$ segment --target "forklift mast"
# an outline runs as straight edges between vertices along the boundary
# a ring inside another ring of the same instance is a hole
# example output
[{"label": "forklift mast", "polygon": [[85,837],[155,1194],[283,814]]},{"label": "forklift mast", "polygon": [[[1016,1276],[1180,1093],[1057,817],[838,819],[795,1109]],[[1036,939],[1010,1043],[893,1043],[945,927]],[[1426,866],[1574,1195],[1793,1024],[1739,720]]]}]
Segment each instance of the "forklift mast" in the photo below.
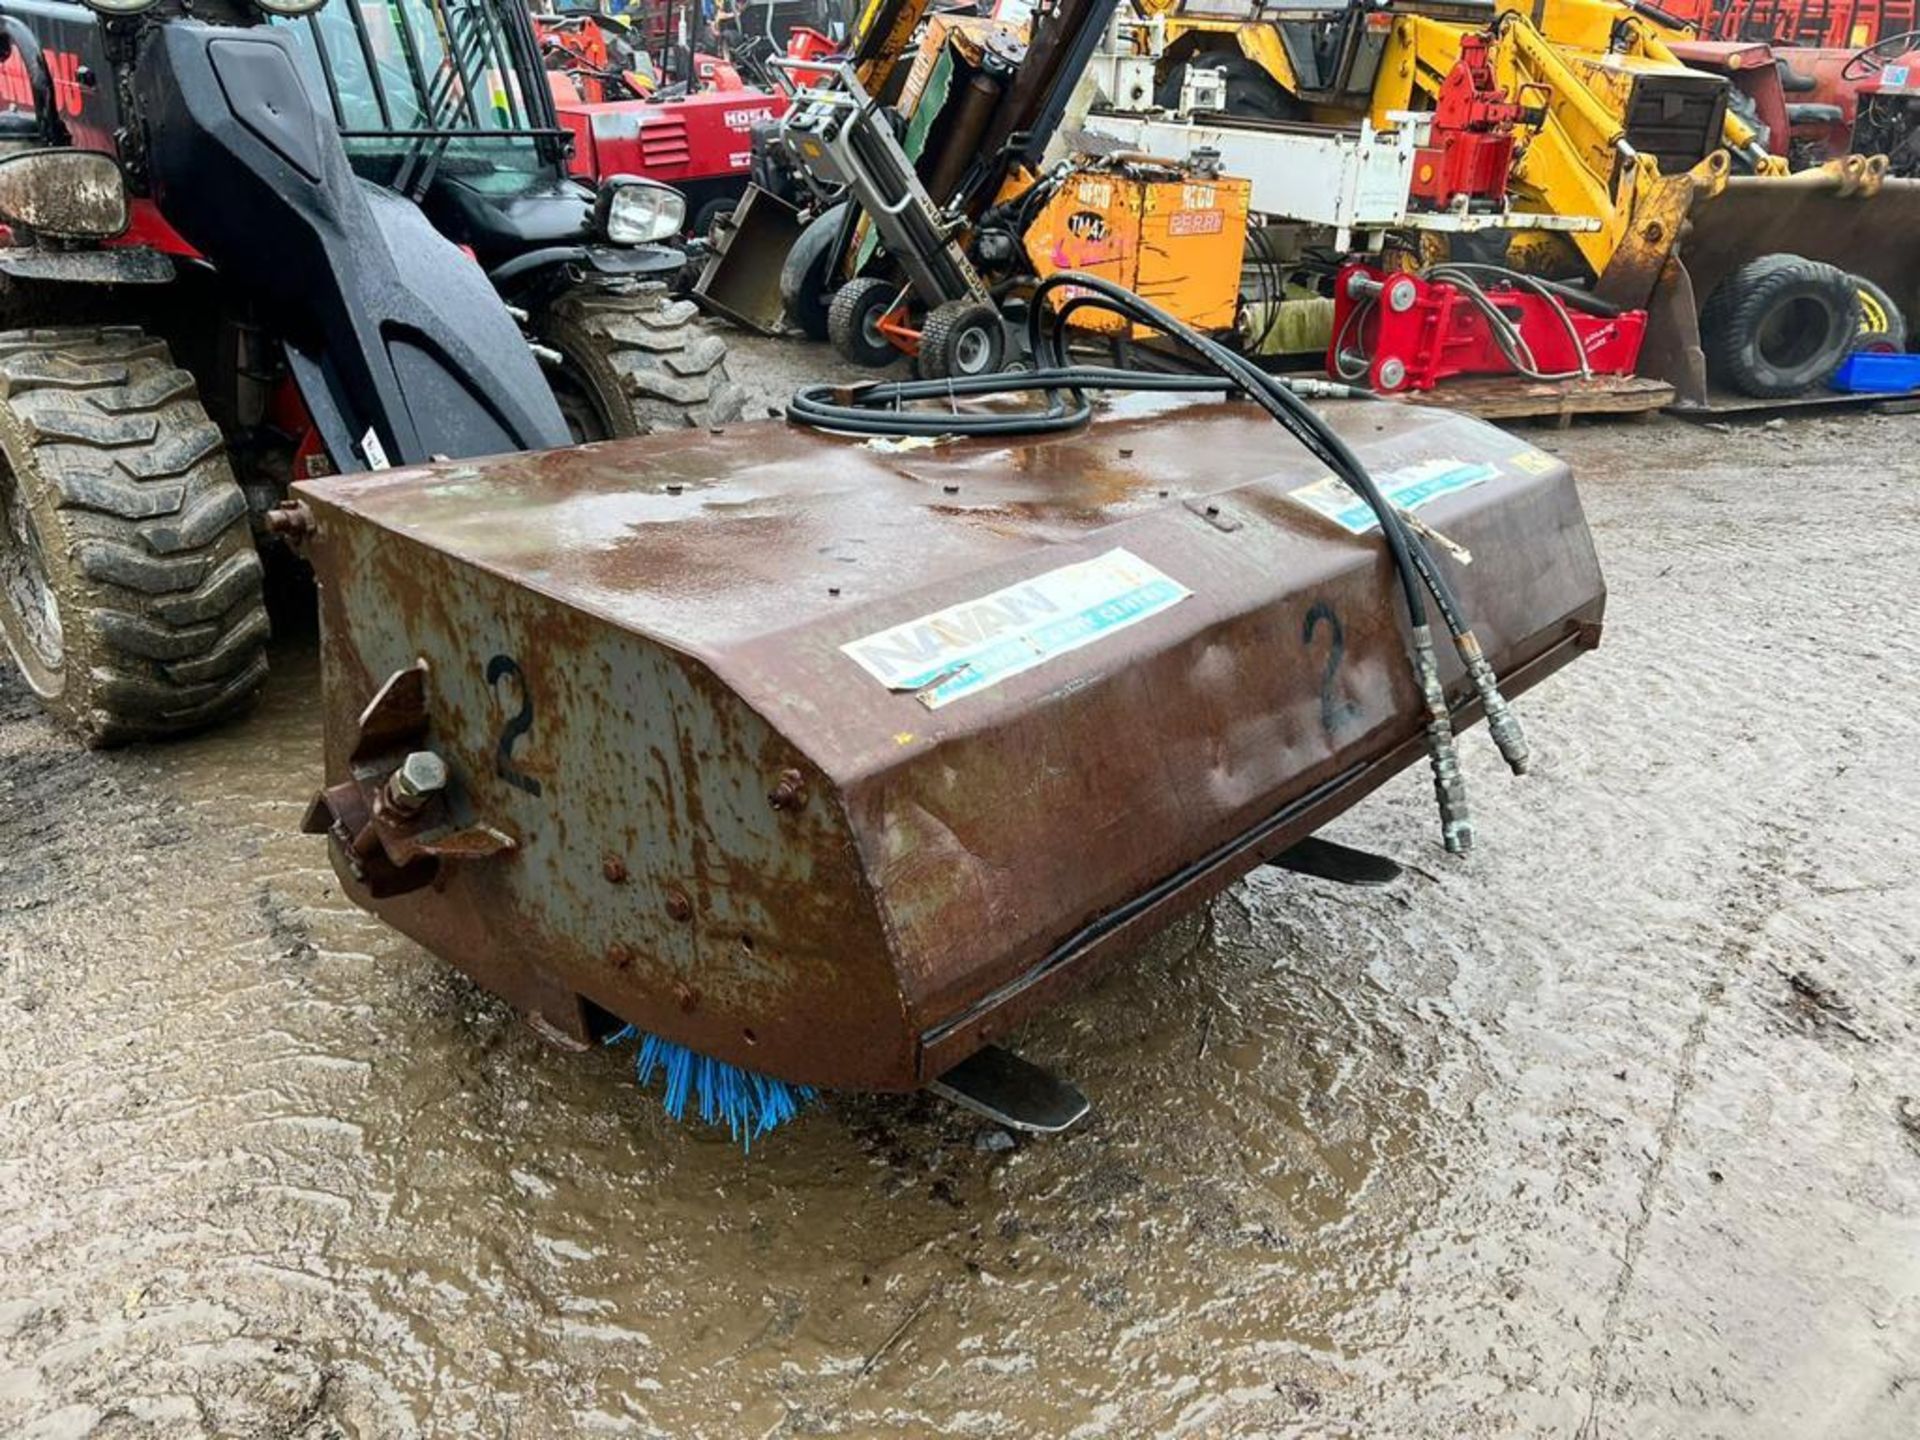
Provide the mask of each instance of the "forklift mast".
[{"label": "forklift mast", "polygon": [[1036,10],[1026,56],[981,146],[982,156],[999,158],[1003,167],[1017,164],[1036,168],[1060,123],[1072,94],[1111,21],[1120,0],[1052,0]]},{"label": "forklift mast", "polygon": [[906,74],[900,62],[910,53],[915,32],[931,6],[931,0],[864,0],[853,28],[853,40],[849,58],[860,89],[887,102],[897,93],[896,77],[903,82]]}]

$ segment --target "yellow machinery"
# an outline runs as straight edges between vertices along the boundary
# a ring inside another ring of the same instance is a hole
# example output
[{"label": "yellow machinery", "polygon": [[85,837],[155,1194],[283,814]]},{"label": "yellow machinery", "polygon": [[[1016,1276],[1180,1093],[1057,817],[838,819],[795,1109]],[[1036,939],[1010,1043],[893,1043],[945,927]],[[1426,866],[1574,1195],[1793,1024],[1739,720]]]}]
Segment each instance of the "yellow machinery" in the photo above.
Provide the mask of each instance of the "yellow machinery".
[{"label": "yellow machinery", "polygon": [[[1043,279],[1061,270],[1088,272],[1113,280],[1203,331],[1230,331],[1236,322],[1241,266],[1246,240],[1250,183],[1243,179],[1184,173],[1162,162],[1134,157],[1116,158],[1074,170],[1058,182],[1023,234],[1024,249],[1036,275]],[[1110,310],[1089,310],[1074,318],[1077,326],[1118,334],[1127,330],[1127,321]]]},{"label": "yellow machinery", "polygon": [[[920,0],[873,0],[861,14],[849,60],[824,81],[798,90],[783,122],[783,139],[812,181],[841,186],[848,204],[823,212],[793,244],[781,286],[789,315],[811,308],[823,319],[823,335],[851,362],[881,367],[910,352],[924,376],[949,378],[992,372],[1012,358],[1002,308],[1060,269],[1085,270],[1119,282],[1200,330],[1234,328],[1250,186],[1202,163],[1126,155],[1048,160],[1048,146],[1118,0],[1059,0],[1023,29],[973,17],[935,16],[923,22]],[[1110,313],[1079,310],[1073,323],[1121,335],[1128,326]],[[822,257],[810,274],[790,263],[795,254]]]},{"label": "yellow machinery", "polygon": [[1894,240],[1920,232],[1920,182],[1884,180],[1885,162],[1854,156],[1795,176],[1763,148],[1758,131],[1734,109],[1725,78],[1686,67],[1668,44],[1685,36],[1622,0],[1495,0],[1491,5],[1445,0],[1391,0],[1385,7],[1239,0],[1133,0],[1142,21],[1136,40],[1160,54],[1160,102],[1174,104],[1188,66],[1218,67],[1225,75],[1228,113],[1392,128],[1401,112],[1431,109],[1469,34],[1487,33],[1496,76],[1507,93],[1544,96],[1544,116],[1521,129],[1508,191],[1516,211],[1597,218],[1600,227],[1583,233],[1520,232],[1509,249],[1509,264],[1554,273],[1585,275],[1606,300],[1654,312],[1642,369],[1674,382],[1684,400],[1704,403],[1706,388],[1696,303],[1735,270],[1761,255],[1786,251],[1877,281],[1909,315],[1920,312],[1920,247]]},{"label": "yellow machinery", "polygon": [[[1757,173],[1783,172],[1785,163],[1765,153],[1752,126],[1730,109],[1725,81],[1687,67],[1674,56],[1657,25],[1616,0],[1501,0],[1490,6],[1416,0],[1379,9],[1321,5],[1248,7],[1225,0],[1136,0],[1136,7],[1162,29],[1164,68],[1228,58],[1229,108],[1290,111],[1301,118],[1338,123],[1365,117],[1378,129],[1391,129],[1398,113],[1428,108],[1459,59],[1462,37],[1491,28],[1494,73],[1508,94],[1544,94],[1546,117],[1521,143],[1510,180],[1516,209],[1598,218],[1601,228],[1550,242],[1574,244],[1596,278],[1617,260],[1639,272],[1657,274],[1697,193],[1718,191],[1736,154]],[[1279,98],[1262,105],[1266,86]]]}]

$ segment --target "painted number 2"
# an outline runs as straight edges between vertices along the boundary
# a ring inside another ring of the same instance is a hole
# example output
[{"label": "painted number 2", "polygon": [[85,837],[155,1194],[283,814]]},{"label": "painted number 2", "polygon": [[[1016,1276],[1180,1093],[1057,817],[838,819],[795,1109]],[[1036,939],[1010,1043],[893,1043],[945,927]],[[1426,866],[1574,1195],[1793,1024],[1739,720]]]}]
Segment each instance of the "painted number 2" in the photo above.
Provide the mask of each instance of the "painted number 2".
[{"label": "painted number 2", "polygon": [[[488,686],[494,689],[507,716],[498,736],[495,770],[501,779],[532,796],[541,796],[542,782],[515,767],[514,748],[533,728],[535,706],[520,663],[507,654],[496,654],[487,664],[485,675]],[[501,681],[508,682],[503,691]]]},{"label": "painted number 2", "polygon": [[1318,601],[1310,608],[1305,617],[1302,633],[1302,644],[1311,649],[1317,629],[1324,625],[1329,633],[1328,654],[1322,671],[1320,698],[1322,724],[1329,735],[1336,735],[1355,721],[1359,708],[1353,701],[1340,698],[1337,693],[1338,673],[1345,656],[1344,627],[1333,609],[1326,601]]}]

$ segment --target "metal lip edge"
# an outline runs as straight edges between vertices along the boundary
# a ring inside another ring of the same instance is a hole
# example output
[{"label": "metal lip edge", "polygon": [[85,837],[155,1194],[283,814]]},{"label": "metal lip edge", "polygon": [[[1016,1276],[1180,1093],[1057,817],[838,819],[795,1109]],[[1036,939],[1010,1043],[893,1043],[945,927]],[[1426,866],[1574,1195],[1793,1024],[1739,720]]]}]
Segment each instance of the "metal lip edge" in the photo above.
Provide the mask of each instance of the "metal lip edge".
[{"label": "metal lip edge", "polygon": [[[922,1032],[918,1041],[920,1073],[931,1074],[928,1058],[1043,984],[1077,973],[1119,935],[1189,889],[1218,878],[1288,826],[1310,816],[1350,786],[1358,786],[1354,804],[1414,762],[1421,751],[1417,733],[1374,758],[1355,762],[1222,844],[1208,854],[1078,928],[1025,971],[972,1002],[963,1012]],[[1500,678],[1511,699],[1595,646],[1602,601],[1596,600],[1562,620],[1562,635]],[[1463,726],[1483,717],[1478,696],[1469,696],[1449,706]],[[1256,858],[1228,875],[1225,884],[1263,863]],[[943,1058],[942,1070],[961,1057]]]}]

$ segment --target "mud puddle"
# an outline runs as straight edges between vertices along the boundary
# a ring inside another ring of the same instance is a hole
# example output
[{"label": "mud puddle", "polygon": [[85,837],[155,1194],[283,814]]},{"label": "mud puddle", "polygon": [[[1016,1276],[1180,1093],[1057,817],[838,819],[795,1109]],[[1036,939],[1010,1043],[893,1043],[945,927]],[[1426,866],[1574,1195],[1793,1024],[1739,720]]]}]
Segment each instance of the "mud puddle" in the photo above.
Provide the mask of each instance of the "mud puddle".
[{"label": "mud puddle", "polygon": [[246,724],[180,745],[100,756],[76,752],[40,722],[10,670],[0,686],[0,1432],[44,1436],[1514,1435],[1908,1435],[1920,1424],[1920,1164],[1902,1097],[1920,1096],[1919,896],[1898,846],[1915,807],[1914,641],[1899,620],[1920,537],[1889,468],[1920,427],[1882,420],[1846,433],[1885,448],[1879,469],[1773,436],[1609,427],[1554,440],[1579,464],[1615,598],[1607,647],[1525,701],[1541,773],[1510,783],[1479,738],[1469,747],[1482,852],[1460,864],[1438,854],[1424,779],[1403,776],[1333,832],[1416,864],[1396,890],[1352,893],[1263,872],[1019,1036],[1021,1051],[1076,1078],[1097,1106],[1084,1130],[1015,1147],[932,1099],[836,1098],[744,1157],[723,1139],[670,1123],[632,1083],[625,1054],[552,1052],[497,1003],[340,900],[318,843],[296,833],[319,751],[308,642],[279,643],[267,702]]}]

